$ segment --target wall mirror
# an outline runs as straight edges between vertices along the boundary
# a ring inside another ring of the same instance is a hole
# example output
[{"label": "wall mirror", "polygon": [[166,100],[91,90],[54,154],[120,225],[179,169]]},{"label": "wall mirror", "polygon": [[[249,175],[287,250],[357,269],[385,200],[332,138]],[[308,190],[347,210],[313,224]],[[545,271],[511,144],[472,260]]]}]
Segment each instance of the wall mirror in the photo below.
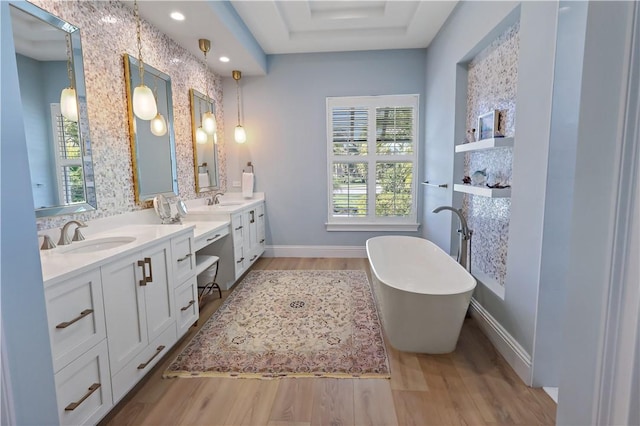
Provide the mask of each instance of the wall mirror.
[{"label": "wall mirror", "polygon": [[[95,210],[96,200],[86,99],[80,30],[71,24],[27,2],[10,4],[10,10],[22,105],[33,195],[36,217],[44,217]],[[68,87],[74,88],[77,96],[68,98],[75,109],[72,117],[61,112],[61,93]]]},{"label": "wall mirror", "polygon": [[173,108],[172,101],[171,80],[169,76],[144,62],[144,83],[155,93],[158,112],[165,118],[167,130],[165,134],[158,136],[151,132],[151,122],[147,120],[142,120],[133,114],[132,95],[135,88],[140,85],[139,64],[137,59],[125,53],[124,57],[127,99],[133,167],[134,186],[136,202],[151,200],[155,195],[178,196],[178,190],[175,141],[173,123]]},{"label": "wall mirror", "polygon": [[215,114],[215,105],[212,99],[193,89],[190,89],[190,98],[192,130],[194,158],[196,193],[216,190],[219,189],[218,154],[218,146],[214,136],[209,135],[203,131],[197,131],[202,125],[201,121],[203,113],[210,111]]}]

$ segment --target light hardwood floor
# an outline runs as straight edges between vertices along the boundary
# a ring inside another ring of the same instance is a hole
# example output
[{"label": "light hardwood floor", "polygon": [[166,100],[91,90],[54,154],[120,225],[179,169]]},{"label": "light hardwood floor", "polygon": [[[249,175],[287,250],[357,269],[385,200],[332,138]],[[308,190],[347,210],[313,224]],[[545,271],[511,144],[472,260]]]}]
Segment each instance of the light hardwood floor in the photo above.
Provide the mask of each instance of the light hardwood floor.
[{"label": "light hardwood floor", "polygon": [[[497,353],[472,319],[466,318],[456,351],[446,355],[429,355],[399,352],[387,345],[391,369],[391,379],[286,378],[269,380],[222,378],[185,378],[161,379],[162,373],[205,321],[221,304],[230,292],[223,292],[223,300],[217,299],[217,295],[204,299],[198,327],[193,327],[186,336],[124,400],[102,421],[101,425],[247,425],[291,426],[316,425],[554,425],[556,405],[542,389],[528,388]],[[363,269],[370,275],[367,259],[261,258],[251,269]]]}]

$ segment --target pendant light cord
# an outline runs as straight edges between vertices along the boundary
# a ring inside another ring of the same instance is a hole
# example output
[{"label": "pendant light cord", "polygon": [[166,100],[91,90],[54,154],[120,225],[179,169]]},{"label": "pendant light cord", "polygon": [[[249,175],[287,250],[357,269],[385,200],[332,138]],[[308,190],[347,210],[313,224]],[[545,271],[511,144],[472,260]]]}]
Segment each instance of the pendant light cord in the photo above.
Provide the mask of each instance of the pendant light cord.
[{"label": "pendant light cord", "polygon": [[209,96],[209,81],[207,73],[207,50],[203,50],[204,56],[204,67],[203,72],[204,70],[205,88],[205,93],[207,104],[207,106],[208,112],[212,112],[211,109],[211,100]]},{"label": "pendant light cord", "polygon": [[141,36],[141,26],[138,7],[137,0],[134,0],[134,13],[136,21],[136,36],[138,51],[138,64],[140,80],[140,85],[144,87],[144,69],[142,53]]},{"label": "pendant light cord", "polygon": [[240,125],[240,103],[239,84],[239,79],[236,79],[236,83],[237,91],[236,89],[237,95],[237,109],[238,125]]}]

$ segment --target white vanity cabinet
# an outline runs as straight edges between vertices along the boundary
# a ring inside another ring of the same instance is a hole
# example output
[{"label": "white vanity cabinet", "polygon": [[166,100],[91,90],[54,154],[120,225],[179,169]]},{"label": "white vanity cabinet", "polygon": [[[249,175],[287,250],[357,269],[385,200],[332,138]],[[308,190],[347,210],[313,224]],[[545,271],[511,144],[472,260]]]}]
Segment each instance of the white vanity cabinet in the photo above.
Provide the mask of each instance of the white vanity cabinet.
[{"label": "white vanity cabinet", "polygon": [[174,287],[172,282],[171,255],[171,244],[167,241],[156,245],[105,265],[101,269],[103,288],[110,365],[112,377],[113,398],[116,402],[148,372],[151,368],[176,341]]},{"label": "white vanity cabinet", "polygon": [[231,221],[233,236],[235,271],[235,279],[237,279],[261,256],[264,251],[264,203],[240,211],[231,215]]},{"label": "white vanity cabinet", "polygon": [[221,238],[220,231],[217,230],[213,238],[205,244],[196,243],[196,249],[199,254],[219,257],[218,265],[217,282],[223,290],[228,290],[265,251],[265,204],[263,199],[246,202],[246,206],[236,206],[234,202],[232,209],[224,205],[218,207],[214,206],[207,206],[194,211],[190,211],[189,215],[193,221],[206,220],[230,221],[229,237]]},{"label": "white vanity cabinet", "polygon": [[111,383],[109,369],[100,270],[97,268],[70,279],[46,286],[45,293],[49,331],[55,376],[59,420],[61,425],[94,424],[109,411],[112,406]]}]

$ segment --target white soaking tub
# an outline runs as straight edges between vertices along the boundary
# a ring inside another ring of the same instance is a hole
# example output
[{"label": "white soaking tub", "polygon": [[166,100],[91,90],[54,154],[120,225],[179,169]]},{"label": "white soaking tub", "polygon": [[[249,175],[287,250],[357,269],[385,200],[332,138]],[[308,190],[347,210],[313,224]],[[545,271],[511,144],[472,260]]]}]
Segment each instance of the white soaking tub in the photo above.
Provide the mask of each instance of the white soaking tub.
[{"label": "white soaking tub", "polygon": [[371,267],[375,293],[386,336],[392,346],[401,351],[434,354],[449,353],[455,349],[462,325],[476,282],[475,278],[445,252],[433,243],[425,239],[406,236],[381,236],[367,240],[366,245],[368,259]]}]

